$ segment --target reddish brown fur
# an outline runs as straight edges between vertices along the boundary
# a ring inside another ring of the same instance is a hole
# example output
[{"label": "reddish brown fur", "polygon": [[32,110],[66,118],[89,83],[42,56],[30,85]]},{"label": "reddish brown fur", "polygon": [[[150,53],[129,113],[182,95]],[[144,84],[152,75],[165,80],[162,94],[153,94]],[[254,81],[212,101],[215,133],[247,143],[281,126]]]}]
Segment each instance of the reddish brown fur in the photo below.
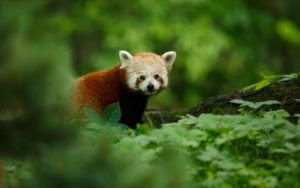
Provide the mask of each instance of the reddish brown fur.
[{"label": "reddish brown fur", "polygon": [[161,84],[162,86],[164,83],[164,79],[163,81],[162,77],[159,77],[155,80],[158,80]]},{"label": "reddish brown fur", "polygon": [[[127,74],[126,69],[120,69],[121,64],[117,64],[113,69],[95,72],[85,75],[81,77],[76,80],[76,87],[74,91],[73,96],[75,116],[83,117],[83,108],[86,107],[91,108],[95,110],[102,115],[104,110],[106,106],[112,103],[118,102],[120,99],[120,87],[121,83],[124,87],[127,87]],[[161,56],[154,53],[136,53],[131,55],[136,58],[136,61],[142,60],[146,60],[148,64],[157,64],[157,62],[161,61]],[[145,68],[142,65],[134,64],[139,67],[135,67],[136,70]],[[142,81],[139,77],[136,82],[137,87]],[[164,80],[159,77],[158,80],[163,84]]]},{"label": "reddish brown fur", "polygon": [[100,71],[88,74],[81,77],[76,80],[76,86],[74,95],[75,107],[75,111],[81,115],[83,111],[83,107],[88,107],[96,110],[98,113],[102,115],[104,110],[106,106],[112,103],[119,101],[120,83],[125,82],[126,78],[125,70],[119,68],[120,64],[109,70]]},{"label": "reddish brown fur", "polygon": [[138,77],[136,81],[136,87],[138,87],[138,85],[142,82],[144,81]]}]

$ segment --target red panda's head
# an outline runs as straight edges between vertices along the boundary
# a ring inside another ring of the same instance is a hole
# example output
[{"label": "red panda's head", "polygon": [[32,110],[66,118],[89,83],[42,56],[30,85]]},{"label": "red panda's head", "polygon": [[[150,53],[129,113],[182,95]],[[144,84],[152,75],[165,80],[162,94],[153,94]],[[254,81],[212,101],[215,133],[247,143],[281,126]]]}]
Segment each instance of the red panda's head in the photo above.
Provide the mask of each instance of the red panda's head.
[{"label": "red panda's head", "polygon": [[168,85],[168,74],[171,69],[176,57],[176,52],[170,51],[165,53],[161,56],[154,53],[137,53],[132,55],[126,51],[120,51],[119,54],[121,60],[121,64],[120,69],[126,69],[126,79],[127,77],[126,83],[129,89],[136,91],[139,91],[147,95],[154,95],[160,91]]}]

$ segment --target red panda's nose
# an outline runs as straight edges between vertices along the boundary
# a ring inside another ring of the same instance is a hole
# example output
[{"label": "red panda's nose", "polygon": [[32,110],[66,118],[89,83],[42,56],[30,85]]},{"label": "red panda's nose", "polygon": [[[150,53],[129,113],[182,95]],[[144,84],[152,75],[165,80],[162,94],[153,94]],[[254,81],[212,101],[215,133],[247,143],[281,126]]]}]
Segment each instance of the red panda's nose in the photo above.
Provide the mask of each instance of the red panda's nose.
[{"label": "red panda's nose", "polygon": [[147,87],[148,91],[152,92],[154,88],[154,85],[150,82]]}]

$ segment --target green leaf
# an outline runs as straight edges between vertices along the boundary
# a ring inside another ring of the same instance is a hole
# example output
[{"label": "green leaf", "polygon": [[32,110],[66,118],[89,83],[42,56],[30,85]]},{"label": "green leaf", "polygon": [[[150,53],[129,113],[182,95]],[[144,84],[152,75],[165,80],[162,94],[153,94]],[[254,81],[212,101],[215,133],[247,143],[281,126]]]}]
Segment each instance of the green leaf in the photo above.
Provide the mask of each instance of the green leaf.
[{"label": "green leaf", "polygon": [[270,84],[271,83],[270,80],[264,79],[266,80],[262,80],[256,84],[255,90],[258,90]]},{"label": "green leaf", "polygon": [[237,162],[235,162],[231,160],[226,159],[226,160],[219,161],[218,163],[217,163],[219,167],[225,170],[235,170],[240,169],[244,166],[241,163]]},{"label": "green leaf", "polygon": [[298,125],[300,125],[300,114],[296,114],[293,116],[298,118]]},{"label": "green leaf", "polygon": [[114,126],[119,127],[123,130],[127,130],[130,128],[126,125],[121,123],[110,123],[111,126]]},{"label": "green leaf", "polygon": [[84,108],[84,113],[86,117],[89,121],[94,122],[98,124],[103,124],[102,118],[101,117],[95,110],[88,108]]},{"label": "green leaf", "polygon": [[219,153],[218,149],[213,146],[207,146],[204,152],[202,152],[202,154],[196,157],[199,159],[206,162],[210,161],[217,157],[219,154]]},{"label": "green leaf", "polygon": [[287,81],[292,79],[297,78],[298,74],[294,73],[286,75],[280,75],[277,77],[281,78],[279,80],[279,82]]},{"label": "green leaf", "polygon": [[245,106],[255,109],[257,109],[264,105],[269,105],[280,104],[280,102],[276,100],[270,100],[262,102],[254,102],[246,101],[238,99],[235,99],[230,101],[231,103],[240,104],[242,108],[243,107]]},{"label": "green leaf", "polygon": [[257,83],[255,89],[256,90],[258,90],[266,86],[275,81],[275,79],[279,76],[274,75],[270,75],[268,76],[264,76],[263,75],[264,79]]},{"label": "green leaf", "polygon": [[267,105],[280,104],[280,102],[276,100],[267,100],[269,101],[259,102],[259,104],[263,105]]},{"label": "green leaf", "polygon": [[103,115],[103,119],[106,123],[109,122],[114,123],[118,123],[120,121],[121,117],[121,110],[119,104],[120,103],[115,103],[108,105],[105,109]]},{"label": "green leaf", "polygon": [[282,109],[279,110],[266,112],[265,113],[264,115],[267,116],[271,116],[275,117],[286,118],[290,117],[290,114],[286,111]]},{"label": "green leaf", "polygon": [[242,107],[245,106],[256,109],[258,108],[257,104],[256,106],[254,102],[246,101],[239,99],[235,99],[230,101],[231,103],[240,104]]},{"label": "green leaf", "polygon": [[242,89],[240,90],[243,92],[249,91],[254,89],[256,87],[257,83],[250,85],[245,87]]},{"label": "green leaf", "polygon": [[295,144],[288,142],[286,144],[285,142],[285,147],[291,151],[291,152],[295,152],[300,151],[300,144]]}]

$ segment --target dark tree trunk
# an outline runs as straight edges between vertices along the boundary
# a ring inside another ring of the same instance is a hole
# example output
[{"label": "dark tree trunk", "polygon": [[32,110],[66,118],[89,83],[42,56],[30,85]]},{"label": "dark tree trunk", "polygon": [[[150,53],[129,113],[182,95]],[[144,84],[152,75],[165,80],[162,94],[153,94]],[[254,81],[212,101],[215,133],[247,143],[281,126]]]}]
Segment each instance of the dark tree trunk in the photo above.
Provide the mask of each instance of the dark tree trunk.
[{"label": "dark tree trunk", "polygon": [[[260,109],[266,109],[270,108],[274,110],[279,109],[284,109],[292,115],[296,114],[300,114],[300,76],[299,78],[281,82],[275,82],[259,90],[255,91],[251,91],[239,94],[237,94],[239,99],[241,97],[243,100],[248,101],[257,102],[269,100],[278,100],[281,104],[269,106],[268,107],[264,106]],[[203,113],[226,114],[234,114],[238,113],[239,105],[228,102],[236,97],[232,94],[230,95],[225,95],[208,98],[199,104],[193,107],[181,109],[174,111],[169,112],[157,111],[152,111],[146,112],[144,119],[147,123],[150,119],[155,127],[160,127],[164,123],[177,122],[180,118],[180,116],[190,114],[194,116],[198,116]]]}]

